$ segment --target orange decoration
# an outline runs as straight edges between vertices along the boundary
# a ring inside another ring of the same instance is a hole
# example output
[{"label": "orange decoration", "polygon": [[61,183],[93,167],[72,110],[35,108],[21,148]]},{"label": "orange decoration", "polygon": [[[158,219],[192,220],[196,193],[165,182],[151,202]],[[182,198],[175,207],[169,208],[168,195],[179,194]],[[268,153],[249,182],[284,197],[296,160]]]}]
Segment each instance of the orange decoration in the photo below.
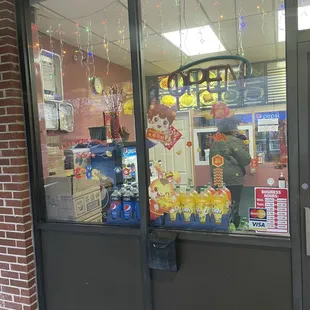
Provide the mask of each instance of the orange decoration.
[{"label": "orange decoration", "polygon": [[190,141],[189,141],[186,143],[187,147],[191,147],[192,146],[192,142]]},{"label": "orange decoration", "polygon": [[212,157],[212,165],[218,168],[224,165],[224,159],[223,157],[219,155],[216,155]]},{"label": "orange decoration", "polygon": [[223,142],[227,140],[227,139],[226,135],[219,132],[218,132],[212,137],[215,142]]}]

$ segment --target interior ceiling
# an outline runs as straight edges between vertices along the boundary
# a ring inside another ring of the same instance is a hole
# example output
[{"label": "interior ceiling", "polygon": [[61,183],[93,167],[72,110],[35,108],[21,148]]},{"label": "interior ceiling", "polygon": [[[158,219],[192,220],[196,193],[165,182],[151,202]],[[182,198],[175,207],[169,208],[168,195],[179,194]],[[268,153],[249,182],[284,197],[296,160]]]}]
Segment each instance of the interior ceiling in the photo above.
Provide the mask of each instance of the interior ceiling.
[{"label": "interior ceiling", "polygon": [[[165,74],[176,70],[180,65],[180,50],[174,45],[165,39],[161,34],[167,32],[180,30],[180,15],[181,17],[181,29],[210,25],[218,36],[226,49],[226,51],[213,54],[198,55],[183,59],[183,64],[206,57],[218,55],[238,55],[238,42],[240,38],[238,34],[239,24],[239,16],[243,16],[245,25],[242,31],[242,43],[245,57],[252,62],[268,61],[285,58],[285,42],[278,42],[278,12],[282,0],[194,0],[188,1],[180,0],[181,14],[175,0],[141,0],[143,11],[142,17],[145,21],[144,38],[145,42],[144,51],[145,64],[144,68],[147,75]],[[77,47],[76,30],[76,23],[81,27],[81,44],[85,50],[89,34],[84,30],[91,24],[91,42],[95,55],[107,59],[107,54],[103,42],[105,34],[105,25],[107,29],[107,38],[109,42],[109,57],[112,62],[130,68],[130,55],[128,14],[126,0],[113,1],[109,0],[47,0],[36,6],[36,21],[40,32],[45,33],[51,28],[53,32],[53,37],[60,39],[57,30],[61,24],[64,42]],[[124,25],[124,35],[119,33]],[[107,18],[106,24],[101,23]],[[158,4],[162,5],[158,9]]]}]

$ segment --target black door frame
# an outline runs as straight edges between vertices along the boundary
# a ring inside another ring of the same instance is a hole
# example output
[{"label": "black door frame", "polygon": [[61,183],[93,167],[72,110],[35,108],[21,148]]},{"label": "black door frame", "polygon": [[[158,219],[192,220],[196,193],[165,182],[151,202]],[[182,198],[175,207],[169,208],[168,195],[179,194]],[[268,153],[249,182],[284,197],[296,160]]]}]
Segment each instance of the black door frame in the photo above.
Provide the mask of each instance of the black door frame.
[{"label": "black door frame", "polygon": [[[141,225],[140,230],[123,227],[116,227],[70,223],[54,223],[45,221],[45,215],[43,177],[41,162],[41,153],[39,123],[36,102],[35,80],[34,76],[32,50],[27,48],[31,43],[31,31],[32,11],[29,0],[16,0],[17,26],[21,60],[21,71],[23,83],[27,135],[28,143],[29,164],[34,221],[34,230],[37,266],[37,275],[40,309],[46,309],[44,286],[41,234],[42,230],[59,230],[67,232],[81,232],[87,234],[110,234],[122,236],[130,234],[140,236],[142,266],[141,267],[144,309],[153,310],[151,278],[147,262],[146,242],[145,238],[150,226],[148,204],[148,153],[145,147],[145,127],[147,107],[147,102],[145,94],[143,64],[144,60],[143,49],[141,6],[140,0],[129,0],[128,13],[130,32],[131,61],[132,65],[132,77],[134,89],[134,105],[136,122],[137,142],[139,172],[139,185],[141,205]],[[298,124],[299,117],[297,108],[298,96],[297,66],[298,62],[297,47],[298,41],[307,39],[309,32],[299,33],[297,29],[297,0],[286,0],[286,50],[287,72],[287,97],[289,160],[290,224],[291,239],[278,237],[252,236],[244,236],[203,232],[178,231],[181,240],[231,244],[241,244],[248,247],[258,246],[278,248],[291,248],[292,255],[293,301],[293,310],[302,310],[302,285],[301,250],[301,207],[305,201],[300,192],[300,173],[302,169],[297,158],[302,159],[306,157],[300,157],[298,138],[299,131]],[[310,305],[306,305],[304,305],[304,309],[310,309]]]}]

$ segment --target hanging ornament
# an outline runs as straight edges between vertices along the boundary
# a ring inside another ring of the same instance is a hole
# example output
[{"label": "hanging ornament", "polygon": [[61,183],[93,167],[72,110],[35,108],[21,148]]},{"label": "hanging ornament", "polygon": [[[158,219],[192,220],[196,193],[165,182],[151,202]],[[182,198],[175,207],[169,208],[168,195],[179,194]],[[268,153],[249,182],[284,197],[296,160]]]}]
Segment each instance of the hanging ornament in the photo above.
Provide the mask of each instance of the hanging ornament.
[{"label": "hanging ornament", "polygon": [[176,150],[176,155],[180,156],[182,154],[182,150],[178,150],[177,152]]},{"label": "hanging ornament", "polygon": [[103,25],[104,25],[103,43],[104,49],[105,47],[107,63],[106,71],[106,75],[109,75],[110,65],[110,64],[109,49],[108,31],[108,18],[106,16],[106,12],[104,9],[103,14],[103,20],[105,21]]},{"label": "hanging ornament", "polygon": [[190,141],[189,140],[186,144],[187,147],[192,147],[192,142]]},{"label": "hanging ornament", "polygon": [[262,32],[265,36],[265,28],[264,30],[265,23],[265,19],[266,13],[264,9],[264,0],[261,0],[261,5],[257,5],[258,14],[260,15],[261,19],[261,26]]},{"label": "hanging ornament", "polygon": [[243,39],[243,33],[244,29],[246,26],[245,19],[244,21],[243,10],[242,3],[241,1],[240,6],[238,12],[239,27],[238,28],[238,54],[243,57],[244,56]]}]

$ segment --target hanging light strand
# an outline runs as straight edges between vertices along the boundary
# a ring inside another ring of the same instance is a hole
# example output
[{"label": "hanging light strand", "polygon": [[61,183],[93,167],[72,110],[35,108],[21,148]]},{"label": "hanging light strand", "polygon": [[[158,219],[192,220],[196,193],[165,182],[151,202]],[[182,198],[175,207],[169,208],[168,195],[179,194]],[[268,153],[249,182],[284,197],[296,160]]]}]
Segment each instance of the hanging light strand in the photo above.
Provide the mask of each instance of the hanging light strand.
[{"label": "hanging light strand", "polygon": [[106,12],[104,9],[103,14],[104,26],[103,43],[106,53],[107,64],[106,71],[106,75],[109,75],[110,65],[110,64],[109,49],[108,31],[108,18],[106,16]]},{"label": "hanging light strand", "polygon": [[180,3],[181,0],[175,0],[178,7],[178,12],[179,30],[179,38],[180,42],[179,47],[180,54],[179,67],[182,67],[183,63],[183,54],[182,47],[183,49],[182,38],[182,14],[181,10],[182,10]]},{"label": "hanging light strand", "polygon": [[263,34],[265,35],[265,19],[266,13],[264,7],[264,1],[266,0],[261,0],[261,5],[257,5],[257,9],[259,14],[261,18],[261,29]]},{"label": "hanging light strand", "polygon": [[243,9],[242,4],[241,2],[238,12],[238,18],[239,22],[238,33],[238,53],[240,56],[244,56],[243,39],[243,32],[246,25],[245,22],[243,14]]}]

